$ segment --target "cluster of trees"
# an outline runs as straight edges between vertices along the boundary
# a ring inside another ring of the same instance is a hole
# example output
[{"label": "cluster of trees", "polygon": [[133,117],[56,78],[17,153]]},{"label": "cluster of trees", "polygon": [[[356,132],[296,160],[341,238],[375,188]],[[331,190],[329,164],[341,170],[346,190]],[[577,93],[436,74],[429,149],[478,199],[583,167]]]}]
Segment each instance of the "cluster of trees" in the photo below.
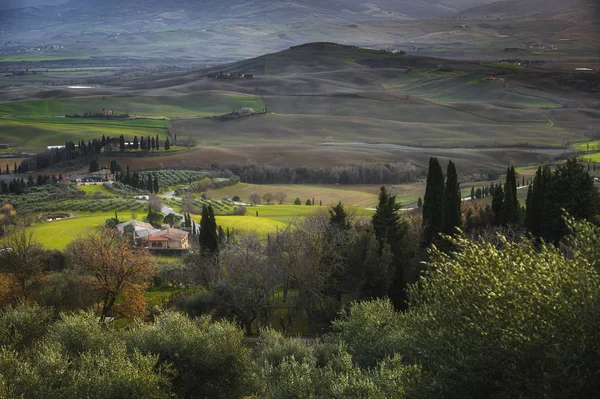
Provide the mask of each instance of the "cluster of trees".
[{"label": "cluster of trees", "polygon": [[[16,162],[14,163],[13,174],[21,173],[19,171],[19,167]],[[5,165],[4,174],[8,175],[11,173],[10,168],[8,164]],[[0,169],[0,174],[4,173],[3,172],[1,168]]]},{"label": "cluster of trees", "polygon": [[[115,171],[116,176],[115,177],[116,181],[118,181],[124,184],[137,189],[149,191],[151,193],[157,194],[159,190],[159,182],[158,177],[155,173],[154,175],[147,174],[147,176],[144,180],[144,177],[136,171],[130,172],[130,168],[127,165],[125,173]],[[111,163],[111,168],[113,166]]]},{"label": "cluster of trees", "polygon": [[250,194],[248,198],[249,202],[253,205],[260,204],[263,200],[268,206],[274,203],[283,204],[287,198],[287,193],[283,192],[278,192],[274,193],[268,192],[262,195],[255,193]]},{"label": "cluster of trees", "polygon": [[[597,397],[600,391],[597,373],[600,366],[598,331],[600,327],[600,228],[588,222],[564,217],[569,233],[561,242],[560,248],[525,238],[512,242],[500,236],[498,241],[471,240],[459,235],[450,240],[454,251],[447,253],[432,248],[423,275],[406,289],[409,299],[406,310],[398,312],[388,298],[354,301],[329,324],[329,333],[314,340],[287,337],[261,324],[260,339],[252,349],[245,343],[243,331],[233,322],[223,320],[223,316],[248,324],[254,315],[268,312],[271,287],[279,276],[273,274],[265,258],[278,259],[289,271],[289,288],[295,287],[297,300],[306,306],[324,307],[340,291],[338,261],[332,248],[355,230],[339,205],[327,217],[287,232],[296,238],[290,241],[272,238],[266,247],[253,249],[257,242],[247,241],[222,251],[219,257],[228,260],[219,280],[196,298],[196,308],[206,309],[212,301],[219,301],[211,316],[190,318],[179,312],[158,312],[151,322],[139,322],[122,329],[104,328],[94,313],[82,311],[57,314],[51,303],[45,306],[20,301],[0,311],[0,396],[36,398],[101,397],[155,398],[188,397],[232,398],[361,398],[514,397]],[[118,260],[121,246],[111,238],[102,244],[102,252],[83,241],[74,246],[69,256],[80,254],[75,274],[85,281],[107,269],[116,283],[125,265]],[[379,240],[363,234],[373,256]],[[135,291],[134,283],[115,287],[115,292]],[[104,282],[81,284],[102,293]],[[55,298],[72,291],[60,286],[54,292]],[[364,259],[364,265],[381,264],[376,258]],[[151,270],[140,260],[134,270]],[[113,302],[110,296],[101,298],[102,307]],[[369,270],[377,276],[379,269]]]},{"label": "cluster of trees", "polygon": [[559,165],[553,173],[548,167],[538,168],[533,182],[529,187],[526,201],[527,211],[524,222],[525,226],[534,236],[544,239],[545,241],[557,243],[567,234],[567,227],[562,217],[564,212],[575,217],[586,220],[593,220],[600,211],[600,196],[594,185],[593,180],[582,164],[573,159],[568,161],[563,165]]},{"label": "cluster of trees", "polygon": [[79,159],[98,156],[104,146],[103,141],[94,139],[87,142],[83,140],[76,142],[68,141],[63,148],[55,148],[47,150],[37,154],[33,157],[22,161],[19,167],[18,173],[26,173],[29,171],[47,168],[57,164]]},{"label": "cluster of trees", "polygon": [[62,174],[59,174],[59,176],[53,175],[52,176],[43,174],[38,175],[36,179],[30,174],[25,182],[24,178],[16,179],[16,178],[8,182],[8,184],[4,181],[0,181],[0,194],[10,194],[21,195],[27,192],[27,189],[33,187],[38,187],[50,184],[50,183],[55,184],[63,180]]},{"label": "cluster of trees", "polygon": [[[113,148],[119,148],[121,152],[130,149],[136,149],[140,148],[147,151],[151,149],[156,150],[160,149],[159,137],[142,136],[139,142],[136,135],[132,144],[126,145],[124,136],[113,138],[103,135],[101,139],[94,139],[89,141],[81,140],[76,143],[71,141],[66,142],[64,148],[57,148],[49,149],[38,154],[21,162],[19,166],[15,165],[13,173],[26,173],[30,171],[47,168],[57,164],[84,158],[90,158],[94,159],[100,154],[103,149],[111,150]],[[165,150],[169,150],[171,145],[168,137],[164,143]],[[5,173],[8,174],[9,170],[7,165]]]},{"label": "cluster of trees", "polygon": [[457,228],[463,228],[469,232],[485,229],[491,226],[501,228],[523,229],[537,237],[553,243],[559,242],[566,233],[566,227],[562,218],[564,212],[591,222],[600,211],[600,196],[591,177],[585,167],[575,159],[571,159],[562,165],[558,165],[555,171],[551,171],[549,167],[539,168],[535,177],[528,187],[526,207],[522,207],[517,197],[517,188],[526,186],[524,177],[518,180],[514,167],[508,167],[504,185],[491,183],[487,191],[485,188],[475,191],[474,199],[479,199],[477,192],[481,193],[481,199],[487,195],[492,195],[491,205],[481,206],[475,201],[471,201],[469,206],[462,204],[456,170],[452,161],[448,166],[446,183],[439,161],[435,158],[431,158],[429,168],[425,197],[421,207],[423,212],[422,239],[423,248],[440,241],[440,233],[447,235],[455,234]]},{"label": "cluster of trees", "polygon": [[450,234],[455,233],[456,229],[462,227],[461,200],[461,194],[458,179],[457,171],[454,163],[449,161],[447,169],[447,177],[445,183],[443,172],[440,164],[437,158],[433,157],[430,160],[426,188],[422,210],[423,214],[422,225],[422,238],[421,243],[423,247],[429,246],[432,242],[438,238],[439,233]]},{"label": "cluster of trees", "polygon": [[234,174],[239,176],[242,182],[256,184],[300,184],[304,183],[325,184],[397,184],[415,181],[423,175],[423,170],[410,163],[365,163],[353,166],[337,167],[328,169],[322,168],[274,166],[268,165],[228,163],[212,164],[213,169],[217,170],[230,171]]},{"label": "cluster of trees", "polygon": [[[154,137],[148,136],[141,136],[140,140],[136,134],[133,139],[133,143],[126,143],[123,134],[119,138],[119,148],[122,153],[126,150],[136,150],[140,149],[145,151],[156,150],[160,150],[160,143],[159,136]],[[168,151],[171,145],[168,137],[164,142],[164,149]],[[104,136],[103,141],[104,143]]]},{"label": "cluster of trees", "polygon": [[[413,225],[400,217],[395,197],[382,188],[379,205],[371,221],[355,219],[348,214],[341,203],[330,209],[329,213],[317,213],[302,220],[290,221],[286,228],[269,236],[266,243],[252,237],[233,237],[217,225],[211,206],[204,206],[199,235],[200,252],[187,255],[185,261],[187,273],[180,281],[194,281],[208,290],[183,307],[192,313],[210,310],[238,321],[250,332],[252,323],[258,321],[259,325],[275,318],[276,310],[269,299],[280,286],[283,290],[284,302],[289,301],[307,317],[309,333],[313,334],[326,327],[341,307],[343,297],[364,299],[390,296],[399,308],[406,306],[404,291],[407,281],[415,280],[415,255],[418,250],[418,232]],[[288,328],[298,311],[288,309],[287,315],[277,322]],[[288,297],[290,291],[296,293]]]},{"label": "cluster of trees", "polygon": [[10,194],[21,195],[25,193],[27,186],[26,181],[22,178],[19,179],[15,178],[7,184],[4,180],[0,180],[0,194]]}]

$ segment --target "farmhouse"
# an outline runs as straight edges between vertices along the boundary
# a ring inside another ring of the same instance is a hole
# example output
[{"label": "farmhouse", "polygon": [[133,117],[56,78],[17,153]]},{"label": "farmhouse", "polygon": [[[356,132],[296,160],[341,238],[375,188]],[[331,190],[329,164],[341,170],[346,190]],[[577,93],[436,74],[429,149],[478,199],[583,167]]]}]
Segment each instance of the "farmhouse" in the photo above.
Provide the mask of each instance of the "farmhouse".
[{"label": "farmhouse", "polygon": [[9,144],[0,144],[0,149],[8,149],[10,148]]},{"label": "farmhouse", "polygon": [[134,240],[138,246],[147,246],[148,239],[150,236],[158,234],[160,230],[154,228],[151,224],[134,220],[130,220],[130,221],[118,224],[116,227],[120,234],[124,234],[128,226],[132,226],[128,230],[132,229],[133,231]]},{"label": "farmhouse", "polygon": [[178,229],[170,228],[166,230],[162,230],[156,234],[149,237],[148,240],[148,249],[189,249],[189,244],[188,237],[189,233]]},{"label": "farmhouse", "polygon": [[106,170],[101,170],[96,172],[92,172],[84,175],[78,175],[71,177],[71,181],[79,184],[84,183],[99,183],[114,180],[114,176],[107,168]]},{"label": "farmhouse", "polygon": [[113,111],[111,110],[107,110],[103,109],[103,116],[113,116]]},{"label": "farmhouse", "polygon": [[189,248],[188,232],[173,228],[164,229],[164,230],[155,229],[151,224],[133,220],[116,225],[116,227],[120,234],[124,234],[128,230],[133,232],[134,240],[137,246],[145,247],[151,250],[166,249],[173,249],[184,250]]},{"label": "farmhouse", "polygon": [[253,108],[247,107],[245,107],[240,109],[239,114],[244,115],[246,115],[255,114],[256,112]]}]

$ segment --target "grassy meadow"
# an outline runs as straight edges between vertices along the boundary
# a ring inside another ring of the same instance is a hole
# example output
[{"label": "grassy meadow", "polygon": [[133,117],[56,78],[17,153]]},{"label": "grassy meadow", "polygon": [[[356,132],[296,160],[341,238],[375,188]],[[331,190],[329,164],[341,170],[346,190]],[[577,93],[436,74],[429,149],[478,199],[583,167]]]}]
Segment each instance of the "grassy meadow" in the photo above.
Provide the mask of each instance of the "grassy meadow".
[{"label": "grassy meadow", "polygon": [[86,112],[99,112],[103,109],[111,109],[114,113],[123,114],[127,113],[132,116],[150,118],[191,118],[224,114],[243,107],[251,107],[261,111],[264,106],[259,97],[240,93],[226,92],[211,92],[199,94],[155,95],[128,96],[124,95],[93,96],[93,89],[86,89],[91,91],[84,97],[57,98],[11,102],[0,104],[0,115],[9,116],[45,116],[52,117],[70,114],[82,114]]},{"label": "grassy meadow", "polygon": [[238,185],[226,187],[213,191],[213,197],[218,198],[229,196],[239,196],[244,202],[249,202],[249,196],[254,193],[261,195],[268,193],[284,192],[288,195],[284,203],[289,204],[294,202],[297,197],[301,199],[303,206],[307,199],[315,200],[316,204],[322,203],[325,206],[334,205],[341,201],[347,206],[362,207],[368,207],[377,203],[377,195],[371,192],[367,192],[357,189],[353,186],[345,186],[335,185],[327,186],[305,185],[261,185],[242,183],[236,184]]},{"label": "grassy meadow", "polygon": [[32,229],[43,246],[49,249],[55,249],[62,250],[73,240],[91,231],[95,228],[102,226],[106,220],[114,216],[114,212],[104,212],[102,213],[79,213],[76,218],[62,220],[58,221],[38,223],[32,226]]}]

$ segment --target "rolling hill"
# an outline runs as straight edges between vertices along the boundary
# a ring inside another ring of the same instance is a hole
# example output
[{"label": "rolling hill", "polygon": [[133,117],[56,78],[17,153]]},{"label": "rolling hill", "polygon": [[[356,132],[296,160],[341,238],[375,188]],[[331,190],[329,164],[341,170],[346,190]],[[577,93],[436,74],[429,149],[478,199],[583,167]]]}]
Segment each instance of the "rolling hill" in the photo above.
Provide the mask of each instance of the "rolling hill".
[{"label": "rolling hill", "polygon": [[527,19],[557,19],[580,23],[583,22],[598,23],[600,15],[600,6],[598,2],[594,0],[504,0],[474,7],[460,12],[458,16],[465,18],[512,19],[516,20]]},{"label": "rolling hill", "polygon": [[[136,168],[158,165],[162,167],[195,168],[230,162],[330,168],[367,163],[407,162],[424,167],[429,156],[452,157],[465,172],[503,169],[507,163],[521,164],[554,159],[568,150],[569,143],[583,141],[590,126],[596,126],[600,113],[594,109],[585,109],[586,105],[598,101],[599,95],[560,83],[570,73],[534,67],[513,68],[510,64],[490,64],[425,57],[325,43],[311,43],[244,61],[196,71],[154,75],[87,89],[47,88],[5,90],[0,96],[0,122],[3,126],[2,141],[17,142],[27,150],[22,133],[27,128],[47,131],[55,144],[61,129],[60,115],[102,108],[131,111],[142,117],[168,118],[168,131],[182,140],[190,139],[199,146],[185,153],[155,155],[150,158],[126,158],[121,162]],[[249,105],[259,111],[264,107],[268,113],[228,120],[205,117],[223,114]],[[254,79],[216,79],[209,76],[218,72],[254,73]],[[101,129],[96,125],[76,127],[83,137],[91,137]],[[112,136],[119,127],[101,126]],[[137,127],[132,126],[125,134],[129,139]],[[500,78],[495,81],[485,79],[492,74]]]}]

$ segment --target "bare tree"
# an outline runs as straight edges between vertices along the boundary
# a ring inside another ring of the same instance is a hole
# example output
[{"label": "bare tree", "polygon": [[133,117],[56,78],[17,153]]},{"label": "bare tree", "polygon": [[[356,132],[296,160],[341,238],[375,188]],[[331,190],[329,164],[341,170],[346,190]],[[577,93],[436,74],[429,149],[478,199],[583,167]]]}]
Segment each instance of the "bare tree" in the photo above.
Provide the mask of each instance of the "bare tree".
[{"label": "bare tree", "polygon": [[306,313],[308,321],[309,333],[315,333],[318,314],[335,314],[339,305],[339,298],[336,294],[339,290],[337,276],[340,276],[346,262],[345,258],[350,241],[342,231],[331,229],[328,215],[320,212],[300,220],[291,221],[285,231],[276,238],[279,249],[276,253],[274,260],[285,279],[289,279],[298,291],[297,300]]},{"label": "bare tree", "polygon": [[75,240],[67,247],[67,252],[70,256],[74,269],[87,277],[86,283],[98,293],[102,307],[101,314],[103,319],[109,315],[117,301],[126,301],[130,304],[134,302],[143,301],[143,286],[156,270],[157,266],[155,258],[145,249],[133,249],[126,240],[119,236],[115,230],[104,228],[102,230],[88,234],[86,237]]},{"label": "bare tree", "polygon": [[275,199],[275,195],[273,193],[269,192],[263,194],[262,199],[268,204],[266,205],[271,205],[271,204],[274,200]]},{"label": "bare tree", "polygon": [[152,196],[151,196],[148,202],[148,207],[149,205],[150,209],[156,212],[160,212],[162,209],[162,201],[158,196],[154,195]]},{"label": "bare tree", "polygon": [[275,199],[278,203],[278,204],[282,205],[285,201],[287,197],[287,193],[283,192],[279,192],[275,193]]},{"label": "bare tree", "polygon": [[194,213],[193,196],[190,192],[186,191],[183,193],[182,200],[182,212],[185,213]]},{"label": "bare tree", "polygon": [[0,253],[0,271],[9,275],[12,281],[10,287],[13,295],[27,299],[31,298],[39,290],[43,283],[45,276],[45,266],[46,268],[45,255],[42,246],[32,231],[24,229],[17,229],[4,239],[3,245],[6,249]]},{"label": "bare tree", "polygon": [[213,293],[218,304],[216,310],[216,316],[232,317],[239,321],[243,324],[247,334],[252,334],[252,325],[256,320],[259,328],[263,319],[272,305],[269,300],[273,293],[277,282],[271,269],[271,265],[267,258],[263,255],[264,249],[257,237],[245,236],[238,245],[228,247],[226,251],[221,253],[221,259],[226,278],[214,287]]},{"label": "bare tree", "polygon": [[260,195],[256,193],[253,193],[249,195],[249,201],[252,205],[256,205],[261,203],[261,197]]}]

